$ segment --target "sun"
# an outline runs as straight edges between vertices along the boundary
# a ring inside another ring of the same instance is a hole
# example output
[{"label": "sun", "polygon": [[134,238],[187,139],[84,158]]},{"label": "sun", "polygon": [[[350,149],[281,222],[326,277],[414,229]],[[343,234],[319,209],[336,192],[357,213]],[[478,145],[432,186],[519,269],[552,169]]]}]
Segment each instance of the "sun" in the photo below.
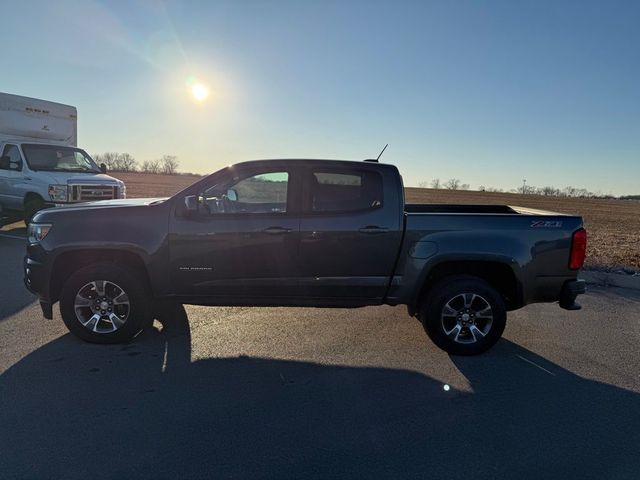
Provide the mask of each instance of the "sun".
[{"label": "sun", "polygon": [[196,83],[191,86],[191,93],[196,101],[201,102],[205,100],[209,97],[210,92],[208,87],[201,83]]}]

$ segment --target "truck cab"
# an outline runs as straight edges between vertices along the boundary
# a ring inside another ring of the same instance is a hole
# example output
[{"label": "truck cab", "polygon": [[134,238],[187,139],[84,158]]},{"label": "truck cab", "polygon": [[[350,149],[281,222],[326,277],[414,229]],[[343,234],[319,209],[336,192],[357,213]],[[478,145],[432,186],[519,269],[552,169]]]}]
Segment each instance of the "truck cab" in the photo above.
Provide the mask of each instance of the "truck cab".
[{"label": "truck cab", "polygon": [[83,149],[77,147],[77,111],[75,107],[11,94],[0,93],[0,208],[1,216],[12,218],[21,217],[28,223],[36,212],[44,208],[78,202],[124,198],[127,191],[123,182],[107,175],[105,167],[97,165]]}]

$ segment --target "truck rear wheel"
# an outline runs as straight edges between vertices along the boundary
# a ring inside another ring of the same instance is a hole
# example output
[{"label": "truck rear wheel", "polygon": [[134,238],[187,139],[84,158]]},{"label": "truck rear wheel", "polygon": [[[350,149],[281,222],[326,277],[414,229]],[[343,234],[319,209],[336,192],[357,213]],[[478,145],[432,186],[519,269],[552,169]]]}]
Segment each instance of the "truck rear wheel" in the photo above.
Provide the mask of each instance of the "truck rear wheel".
[{"label": "truck rear wheel", "polygon": [[501,337],[506,324],[506,309],[501,295],[488,283],[482,279],[471,275],[455,275],[440,280],[427,294],[419,308],[419,317],[428,335],[438,347],[453,355],[474,355],[482,353],[492,347]]},{"label": "truck rear wheel", "polygon": [[60,299],[60,310],[64,323],[71,332],[85,341],[104,344],[125,342],[131,339],[153,320],[152,300],[145,281],[132,270],[112,264],[100,263],[81,268],[71,275],[63,287]]}]

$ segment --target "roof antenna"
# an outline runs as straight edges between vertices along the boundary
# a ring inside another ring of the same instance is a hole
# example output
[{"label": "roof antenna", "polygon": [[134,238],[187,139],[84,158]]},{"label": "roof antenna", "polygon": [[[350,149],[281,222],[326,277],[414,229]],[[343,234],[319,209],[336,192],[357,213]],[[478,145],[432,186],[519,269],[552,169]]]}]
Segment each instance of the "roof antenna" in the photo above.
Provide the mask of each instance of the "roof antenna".
[{"label": "roof antenna", "polygon": [[387,143],[378,156],[376,160],[376,162],[378,162],[380,158],[388,146],[389,144]]},{"label": "roof antenna", "polygon": [[388,146],[390,144],[386,144],[376,159],[367,159],[364,161],[378,163],[382,155]]}]

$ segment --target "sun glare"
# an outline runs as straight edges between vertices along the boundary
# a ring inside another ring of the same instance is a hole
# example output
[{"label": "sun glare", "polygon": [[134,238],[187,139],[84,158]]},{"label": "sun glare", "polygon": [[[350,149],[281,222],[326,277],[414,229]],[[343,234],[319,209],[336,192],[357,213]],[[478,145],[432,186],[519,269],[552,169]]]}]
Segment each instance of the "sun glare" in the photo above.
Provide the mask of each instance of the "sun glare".
[{"label": "sun glare", "polygon": [[191,92],[193,96],[196,101],[201,102],[207,99],[209,95],[209,90],[207,86],[201,83],[196,83],[191,86]]}]

